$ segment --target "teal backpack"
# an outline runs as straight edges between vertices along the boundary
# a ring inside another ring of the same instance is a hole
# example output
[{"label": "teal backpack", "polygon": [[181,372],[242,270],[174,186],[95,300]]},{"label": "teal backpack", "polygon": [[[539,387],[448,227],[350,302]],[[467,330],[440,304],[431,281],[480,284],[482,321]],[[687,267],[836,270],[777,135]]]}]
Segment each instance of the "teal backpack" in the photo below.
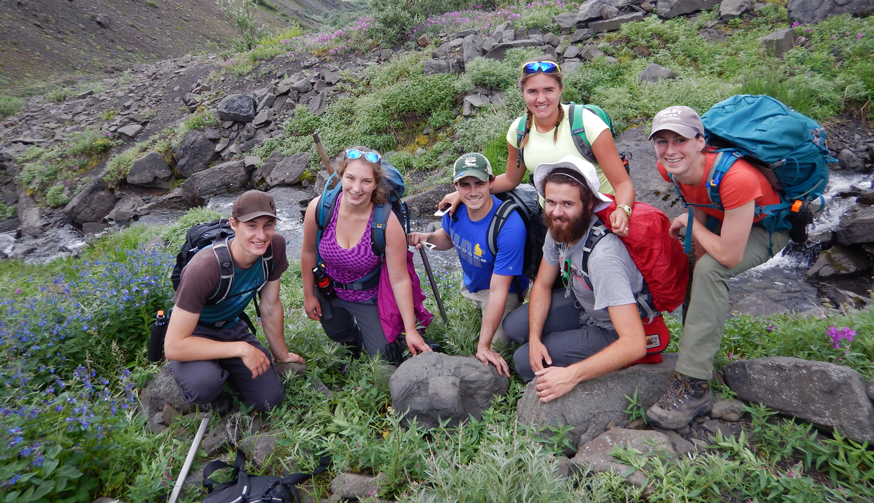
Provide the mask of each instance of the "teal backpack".
[{"label": "teal backpack", "polygon": [[[409,208],[401,199],[406,191],[403,176],[395,167],[381,159],[380,164],[384,173],[382,184],[389,196],[389,201],[374,207],[371,222],[371,248],[374,254],[380,258],[384,257],[386,245],[385,232],[389,215],[394,211],[405,233],[409,233]],[[316,250],[317,250],[317,264],[322,264],[322,260],[318,253],[318,247],[325,229],[330,221],[337,203],[339,194],[342,190],[342,185],[335,172],[327,181],[323,190],[320,202],[316,210],[316,220],[318,227]],[[346,284],[334,281],[337,287],[349,290],[366,290],[376,287],[379,282],[381,263],[377,267],[355,282]]]},{"label": "teal backpack", "polygon": [[[582,157],[596,166],[598,163],[591,149],[591,145],[586,136],[582,117],[584,108],[596,114],[609,128],[611,135],[615,138],[616,134],[611,117],[600,107],[592,104],[582,105],[571,103],[563,103],[568,106],[569,123],[574,144]],[[523,114],[517,128],[517,146],[521,144],[527,133],[526,128],[526,121],[527,117]],[[620,158],[627,172],[630,172],[629,162],[631,158],[631,152],[619,152]],[[519,169],[523,156],[523,148],[519,148],[516,165]]]},{"label": "teal backpack", "polygon": [[[701,117],[705,130],[705,138],[709,146],[716,147],[718,155],[711,168],[708,178],[710,205],[692,205],[683,200],[684,205],[691,211],[691,206],[707,207],[723,210],[719,189],[721,181],[736,160],[743,158],[762,172],[780,196],[780,203],[766,206],[756,206],[756,216],[766,216],[760,222],[770,233],[788,230],[793,241],[801,243],[806,240],[806,227],[813,220],[808,205],[815,200],[820,200],[819,212],[824,208],[825,202],[822,196],[828,182],[828,164],[837,162],[825,146],[827,130],[813,120],[793,110],[774,98],[764,95],[737,95],[716,104]],[[686,252],[691,242],[691,226],[687,226]]]}]

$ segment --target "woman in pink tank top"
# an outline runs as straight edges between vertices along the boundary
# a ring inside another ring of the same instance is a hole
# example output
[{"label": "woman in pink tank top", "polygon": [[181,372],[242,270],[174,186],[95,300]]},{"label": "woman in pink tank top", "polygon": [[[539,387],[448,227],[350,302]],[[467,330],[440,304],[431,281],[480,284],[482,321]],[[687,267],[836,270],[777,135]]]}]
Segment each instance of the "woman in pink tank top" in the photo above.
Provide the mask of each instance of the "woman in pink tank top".
[{"label": "woman in pink tank top", "polygon": [[[304,220],[304,236],[301,257],[301,265],[304,289],[304,307],[308,318],[320,321],[328,337],[349,347],[353,357],[357,357],[363,347],[369,355],[385,354],[385,347],[388,343],[380,323],[376,300],[377,286],[359,283],[361,279],[369,276],[383,260],[374,254],[371,247],[371,224],[374,206],[386,202],[388,198],[381,187],[383,175],[378,152],[362,147],[350,147],[339,156],[337,173],[342,187],[329,222],[319,241],[316,214],[321,198],[314,199],[308,206]],[[393,292],[404,323],[407,343],[412,354],[430,350],[416,329],[411,281],[406,266],[407,248],[404,232],[396,216],[390,212],[385,233],[386,246],[383,266],[387,266]],[[316,286],[313,270],[317,265],[317,256],[321,258],[326,273],[334,282],[336,297],[327,300]]]}]

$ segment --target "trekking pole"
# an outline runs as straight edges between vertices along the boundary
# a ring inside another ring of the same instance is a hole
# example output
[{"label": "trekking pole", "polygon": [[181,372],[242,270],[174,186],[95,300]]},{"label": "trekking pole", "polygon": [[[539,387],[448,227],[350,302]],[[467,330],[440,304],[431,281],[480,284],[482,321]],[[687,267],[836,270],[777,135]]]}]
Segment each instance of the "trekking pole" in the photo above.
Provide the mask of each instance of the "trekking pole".
[{"label": "trekking pole", "polygon": [[182,469],[169,499],[168,503],[176,503],[183,486],[186,477],[192,464],[199,446],[206,431],[209,420],[209,415],[206,415],[201,422],[191,447],[184,462]]},{"label": "trekking pole", "polygon": [[329,177],[335,173],[334,167],[323,145],[320,140],[318,132],[314,132],[312,136],[318,152],[321,159],[329,176]]},{"label": "trekking pole", "polygon": [[444,323],[448,323],[448,319],[444,309],[440,295],[438,291],[436,282],[428,259],[425,250],[425,242],[419,249],[422,260],[424,266],[438,306],[442,318]]}]

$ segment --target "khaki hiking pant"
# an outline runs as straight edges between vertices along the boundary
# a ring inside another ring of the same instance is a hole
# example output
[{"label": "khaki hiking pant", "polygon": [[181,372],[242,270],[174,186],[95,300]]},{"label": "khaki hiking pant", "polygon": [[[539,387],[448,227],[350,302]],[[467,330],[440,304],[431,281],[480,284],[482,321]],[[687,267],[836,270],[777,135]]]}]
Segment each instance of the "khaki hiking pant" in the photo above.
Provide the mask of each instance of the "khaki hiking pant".
[{"label": "khaki hiking pant", "polygon": [[691,288],[691,298],[684,327],[676,369],[680,373],[694,378],[708,380],[712,378],[714,357],[719,349],[729,308],[729,285],[730,279],[745,271],[762,264],[772,257],[771,250],[776,254],[785,247],[789,240],[788,232],[775,232],[769,237],[768,230],[755,224],[752,228],[741,262],[734,268],[728,269],[707,254],[696,262]]},{"label": "khaki hiking pant", "polygon": [[[485,310],[489,300],[490,290],[481,290],[475,293],[470,293],[463,283],[461,286],[461,292],[464,297],[472,301],[481,312],[485,315]],[[501,321],[511,312],[521,305],[517,294],[509,291]],[[502,326],[504,323],[500,323],[492,339],[491,349],[496,351],[496,346],[498,342],[506,346],[509,340]]]}]

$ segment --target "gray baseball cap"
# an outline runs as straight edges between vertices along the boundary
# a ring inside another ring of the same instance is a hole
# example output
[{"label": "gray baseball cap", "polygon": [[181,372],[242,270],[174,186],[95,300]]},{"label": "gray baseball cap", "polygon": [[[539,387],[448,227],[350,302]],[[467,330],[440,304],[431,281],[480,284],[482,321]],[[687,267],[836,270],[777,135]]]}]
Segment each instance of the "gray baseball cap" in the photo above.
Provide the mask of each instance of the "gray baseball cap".
[{"label": "gray baseball cap", "polygon": [[466,153],[458,158],[455,163],[452,181],[454,183],[468,176],[472,176],[482,181],[489,181],[492,172],[492,168],[488,159],[480,153]]},{"label": "gray baseball cap", "polygon": [[673,106],[662,110],[656,114],[653,120],[652,127],[652,132],[648,139],[651,140],[654,134],[662,130],[670,130],[690,139],[694,138],[699,134],[703,135],[705,131],[701,118],[695,110],[686,106]]}]

